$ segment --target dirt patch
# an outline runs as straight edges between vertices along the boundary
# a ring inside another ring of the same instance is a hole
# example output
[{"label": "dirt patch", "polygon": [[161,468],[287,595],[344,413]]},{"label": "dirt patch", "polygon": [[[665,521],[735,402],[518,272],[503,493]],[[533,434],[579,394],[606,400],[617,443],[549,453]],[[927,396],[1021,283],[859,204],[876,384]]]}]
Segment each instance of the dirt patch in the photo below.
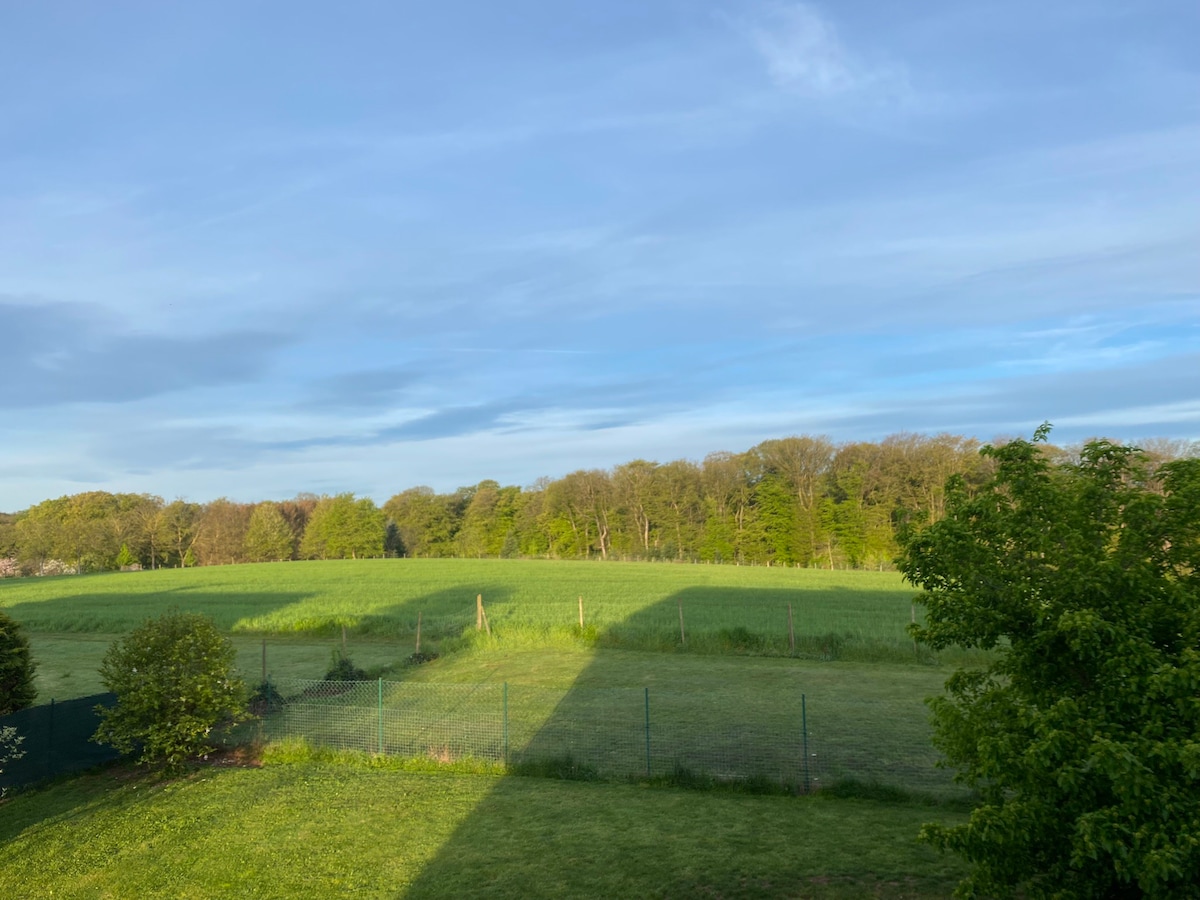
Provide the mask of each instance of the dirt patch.
[{"label": "dirt patch", "polygon": [[193,761],[198,765],[206,765],[218,767],[259,768],[263,765],[261,756],[262,748],[256,745],[247,745],[222,749]]}]

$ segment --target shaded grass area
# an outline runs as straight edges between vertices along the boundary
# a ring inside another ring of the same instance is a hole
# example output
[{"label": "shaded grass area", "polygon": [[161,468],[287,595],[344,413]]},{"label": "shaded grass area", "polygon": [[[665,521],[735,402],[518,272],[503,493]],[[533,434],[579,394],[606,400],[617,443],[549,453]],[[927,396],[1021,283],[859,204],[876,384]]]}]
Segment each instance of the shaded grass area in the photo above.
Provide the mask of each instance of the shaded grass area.
[{"label": "shaded grass area", "polygon": [[[52,633],[34,632],[29,635],[32,655],[38,665],[35,680],[39,703],[85,696],[105,690],[100,681],[98,667],[109,646],[123,635],[95,633]],[[276,678],[320,678],[330,666],[333,653],[341,647],[340,637],[314,637],[303,635],[272,635],[267,638],[267,664],[269,673]],[[413,648],[396,640],[356,637],[348,648],[356,664],[370,671],[396,665]],[[231,638],[236,649],[238,669],[249,684],[256,684],[261,680],[262,660],[262,637],[234,634]]]},{"label": "shaded grass area", "polygon": [[13,896],[116,897],[309,896],[416,897],[862,897],[945,897],[963,872],[957,863],[915,843],[915,833],[923,820],[956,821],[959,812],[903,803],[703,793],[639,786],[400,770],[394,764],[339,756],[293,754],[256,769],[205,768],[177,781],[156,781],[115,770],[67,781],[8,800],[0,817],[0,888]]},{"label": "shaded grass area", "polygon": [[[669,654],[614,650],[494,650],[454,655],[408,671],[405,679],[429,683],[509,683],[514,710],[524,695],[557,707],[535,713],[538,722],[570,720],[594,693],[650,688],[653,719],[666,724],[674,720],[702,734],[707,727],[712,743],[720,745],[723,724],[731,724],[732,740],[751,740],[742,726],[750,723],[769,736],[775,753],[796,753],[802,726],[800,697],[805,696],[813,775],[822,786],[846,777],[876,780],[910,791],[960,795],[948,772],[935,768],[938,757],[930,742],[931,730],[925,698],[941,693],[946,672],[935,667],[891,664]],[[630,696],[628,717],[637,718],[641,699]],[[524,686],[546,689],[544,695],[521,691]]]},{"label": "shaded grass area", "polygon": [[[657,776],[681,767],[701,778],[768,778],[774,782],[819,789],[847,777],[879,782],[901,790],[947,797],[964,795],[946,770],[938,769],[924,697],[940,692],[942,673],[929,667],[737,657],[710,657],[611,650],[493,650],[458,654],[388,675],[380,692],[374,683],[336,686],[334,692],[311,693],[318,684],[280,681],[279,686],[294,702],[267,722],[267,734],[273,737],[302,737],[323,745],[377,751],[382,744],[386,752],[454,758],[469,754],[535,768],[570,757],[577,766],[609,779],[650,771]],[[646,741],[647,714],[652,740]]]}]

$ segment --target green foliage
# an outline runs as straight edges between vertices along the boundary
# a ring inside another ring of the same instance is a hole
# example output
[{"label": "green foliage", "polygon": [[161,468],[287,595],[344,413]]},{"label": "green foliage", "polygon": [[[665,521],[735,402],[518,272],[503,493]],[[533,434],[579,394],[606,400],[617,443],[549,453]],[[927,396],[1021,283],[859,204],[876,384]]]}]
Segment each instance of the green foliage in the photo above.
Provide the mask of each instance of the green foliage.
[{"label": "green foliage", "polygon": [[285,706],[286,700],[273,684],[269,680],[261,683],[255,688],[248,701],[248,709],[251,714],[257,716],[262,716],[279,711]]},{"label": "green foliage", "polygon": [[1034,439],[983,450],[996,466],[992,479],[974,496],[960,477],[950,482],[945,519],[909,538],[900,567],[908,579],[925,590],[926,620],[912,634],[935,648],[962,645],[999,651],[987,668],[956,672],[947,683],[947,696],[932,701],[939,746],[964,782],[979,789],[980,800],[966,825],[925,828],[926,839],[966,857],[976,867],[959,894],[1024,892],[1031,897],[1193,897],[1200,878],[1200,459],[1173,461],[1151,474],[1139,452],[1101,440],[1087,444],[1077,465],[1052,465],[1037,444],[1048,434],[1044,425]]},{"label": "green foliage", "polygon": [[294,535],[291,527],[276,504],[265,502],[256,506],[250,518],[245,538],[245,552],[248,560],[258,562],[286,560],[292,558]]},{"label": "green foliage", "polygon": [[338,649],[334,649],[330,666],[323,677],[324,681],[363,681],[368,680],[368,673],[354,664],[350,657]]},{"label": "green foliage", "polygon": [[123,568],[131,566],[137,562],[136,558],[130,550],[127,544],[123,543],[116,557],[115,561],[116,567]]},{"label": "green foliage", "polygon": [[211,751],[217,733],[245,718],[246,688],[234,671],[235,649],[218,631],[209,618],[196,614],[169,612],[144,624],[111,646],[99,668],[104,686],[118,696],[115,708],[98,708],[102,720],[94,739],[126,753],[139,751],[139,762],[178,769],[187,759]]},{"label": "green foliage", "polygon": [[31,657],[29,642],[20,625],[4,612],[0,611],[0,716],[31,706],[36,696],[33,680],[36,666]]},{"label": "green foliage", "polygon": [[[24,756],[24,752],[20,748],[24,738],[18,734],[13,726],[0,726],[0,775],[4,770],[4,766],[11,761],[19,760]],[[5,790],[0,788],[0,797],[4,796]]]},{"label": "green foliage", "polygon": [[303,557],[311,559],[332,559],[378,557],[383,556],[386,531],[385,515],[369,498],[355,499],[354,495],[349,493],[321,499],[314,509],[303,536],[300,551]]}]

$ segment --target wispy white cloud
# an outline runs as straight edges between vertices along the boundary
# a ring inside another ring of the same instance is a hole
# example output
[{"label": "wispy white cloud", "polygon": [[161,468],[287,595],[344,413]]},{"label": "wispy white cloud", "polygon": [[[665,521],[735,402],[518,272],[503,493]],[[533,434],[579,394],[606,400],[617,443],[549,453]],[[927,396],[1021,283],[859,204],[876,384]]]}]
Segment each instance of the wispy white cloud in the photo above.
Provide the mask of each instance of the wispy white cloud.
[{"label": "wispy white cloud", "polygon": [[782,88],[817,98],[826,98],[869,91],[885,91],[892,94],[905,87],[907,79],[903,70],[893,65],[877,65],[863,59],[846,47],[832,22],[813,5],[796,2],[774,4],[764,7],[754,16],[734,23],[759,53],[772,79]]}]

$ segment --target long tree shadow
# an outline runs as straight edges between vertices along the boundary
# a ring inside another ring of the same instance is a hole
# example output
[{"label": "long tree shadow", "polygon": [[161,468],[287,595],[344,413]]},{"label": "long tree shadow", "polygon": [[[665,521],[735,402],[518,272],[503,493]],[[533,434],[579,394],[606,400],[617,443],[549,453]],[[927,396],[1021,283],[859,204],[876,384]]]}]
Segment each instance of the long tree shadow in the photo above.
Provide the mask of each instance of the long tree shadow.
[{"label": "long tree shadow", "polygon": [[[600,647],[566,692],[511,684],[505,688],[504,749],[510,772],[555,776],[566,779],[653,782],[799,792],[817,788],[822,772],[805,738],[804,671],[794,659],[719,655],[752,653],[768,642],[789,643],[787,604],[797,602],[797,592],[705,588],[702,592],[682,591],[590,635]],[[512,776],[502,779],[461,825],[407,891],[405,896],[484,896],[504,887],[531,896],[556,896],[562,885],[518,883],[519,873],[535,870],[534,860],[548,850],[536,813],[523,817],[518,806],[530,792]],[[568,827],[553,834],[554,850],[571,858],[612,855],[586,843]],[[655,843],[671,839],[671,834],[639,835],[635,831],[611,835],[624,853],[655,854]],[[732,624],[738,610],[757,609],[774,633]],[[645,643],[651,634],[661,643],[659,652],[607,650],[605,644]],[[661,872],[666,894],[679,884],[679,873]],[[506,836],[496,856],[486,852],[499,832]],[[713,872],[699,878],[714,883],[727,879],[728,873]],[[711,607],[701,615],[700,600]]]},{"label": "long tree shadow", "polygon": [[317,595],[309,592],[208,590],[195,587],[183,586],[124,594],[84,591],[62,594],[51,599],[20,603],[7,608],[9,612],[27,631],[57,633],[123,633],[171,609],[208,616],[223,631],[233,630],[238,622],[249,616],[267,616],[280,609],[301,603]]}]

